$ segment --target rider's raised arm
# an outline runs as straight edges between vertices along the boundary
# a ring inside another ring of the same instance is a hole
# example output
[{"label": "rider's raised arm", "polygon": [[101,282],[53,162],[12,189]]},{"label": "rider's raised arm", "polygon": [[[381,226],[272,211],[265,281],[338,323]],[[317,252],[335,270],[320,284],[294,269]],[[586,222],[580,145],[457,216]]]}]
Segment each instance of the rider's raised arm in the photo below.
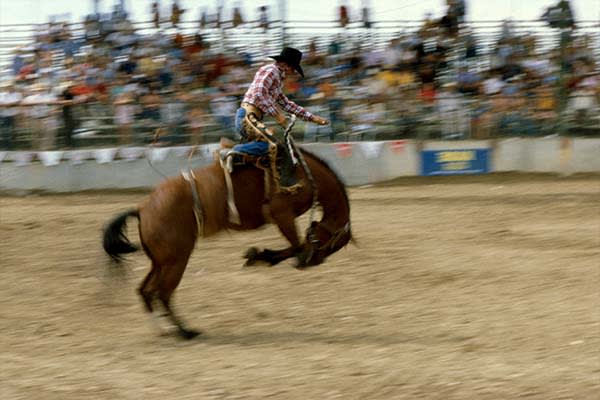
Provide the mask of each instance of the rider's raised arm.
[{"label": "rider's raised arm", "polygon": [[281,106],[283,110],[290,114],[296,115],[298,117],[306,121],[313,121],[313,114],[304,108],[295,103],[287,98],[283,93],[284,92],[279,91],[277,98],[277,103]]}]

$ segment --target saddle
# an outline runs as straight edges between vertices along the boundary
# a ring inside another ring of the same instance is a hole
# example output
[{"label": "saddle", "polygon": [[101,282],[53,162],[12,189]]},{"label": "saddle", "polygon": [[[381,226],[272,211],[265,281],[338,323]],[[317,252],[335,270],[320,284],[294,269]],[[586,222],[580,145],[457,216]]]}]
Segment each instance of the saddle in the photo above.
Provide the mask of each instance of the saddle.
[{"label": "saddle", "polygon": [[219,153],[219,160],[224,172],[228,191],[228,202],[230,222],[239,224],[240,222],[233,195],[233,186],[230,175],[237,166],[252,166],[263,170],[265,178],[265,199],[269,199],[272,195],[281,193],[286,194],[293,194],[299,191],[303,186],[296,178],[297,163],[291,149],[278,141],[268,130],[266,126],[258,119],[254,113],[249,113],[244,120],[245,127],[252,141],[258,140],[268,143],[268,150],[266,154],[257,155],[239,151],[234,149],[235,143],[226,139],[221,139],[221,149]]},{"label": "saddle", "polygon": [[[219,155],[222,163],[226,164],[228,172],[231,173],[236,166],[245,165],[252,165],[263,170],[272,177],[274,193],[295,193],[304,186],[297,180],[296,176],[297,162],[291,147],[280,142],[256,116],[253,112],[247,114],[244,120],[244,126],[248,135],[246,142],[249,147],[249,152],[241,151],[236,151],[233,147],[236,145],[231,140],[221,139],[221,148]],[[252,154],[252,143],[259,141],[268,144],[268,149],[266,154]]]},{"label": "saddle", "polygon": [[268,170],[270,167],[270,156],[269,154],[262,156],[255,156],[247,153],[236,151],[232,149],[237,143],[225,138],[221,138],[220,143],[220,148],[218,156],[221,161],[226,163],[230,172],[237,166],[242,166],[251,165],[264,170]]}]

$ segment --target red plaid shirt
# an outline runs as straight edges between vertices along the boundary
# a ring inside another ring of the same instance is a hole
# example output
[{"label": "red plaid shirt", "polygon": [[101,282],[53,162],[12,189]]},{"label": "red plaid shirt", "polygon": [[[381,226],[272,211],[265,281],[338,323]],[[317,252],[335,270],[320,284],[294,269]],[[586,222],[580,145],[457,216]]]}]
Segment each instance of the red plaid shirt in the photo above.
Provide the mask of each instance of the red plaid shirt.
[{"label": "red plaid shirt", "polygon": [[273,116],[277,114],[276,103],[285,111],[307,121],[311,120],[313,115],[308,111],[290,100],[282,92],[283,81],[285,78],[285,72],[275,63],[261,67],[256,73],[253,81],[245,95],[243,101],[254,105],[260,109],[263,113]]}]

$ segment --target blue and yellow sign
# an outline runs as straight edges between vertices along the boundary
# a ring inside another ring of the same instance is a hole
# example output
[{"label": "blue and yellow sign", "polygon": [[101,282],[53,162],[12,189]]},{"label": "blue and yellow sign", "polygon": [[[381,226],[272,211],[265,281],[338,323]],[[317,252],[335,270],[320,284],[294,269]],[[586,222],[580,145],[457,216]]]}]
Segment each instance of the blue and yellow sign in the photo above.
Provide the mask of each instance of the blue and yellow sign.
[{"label": "blue and yellow sign", "polygon": [[476,174],[489,173],[489,155],[490,149],[484,149],[423,150],[421,153],[421,174],[425,176],[439,175]]}]

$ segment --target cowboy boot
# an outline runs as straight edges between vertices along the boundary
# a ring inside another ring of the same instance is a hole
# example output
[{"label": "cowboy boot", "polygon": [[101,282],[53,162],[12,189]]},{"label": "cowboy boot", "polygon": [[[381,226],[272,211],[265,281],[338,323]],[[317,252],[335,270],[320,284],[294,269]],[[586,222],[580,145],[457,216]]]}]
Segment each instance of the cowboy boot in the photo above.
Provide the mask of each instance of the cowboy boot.
[{"label": "cowboy boot", "polygon": [[277,145],[276,168],[277,171],[276,178],[280,178],[278,180],[279,191],[286,193],[293,193],[302,188],[302,184],[299,181],[296,175],[296,167],[290,154],[285,146],[281,144]]}]

